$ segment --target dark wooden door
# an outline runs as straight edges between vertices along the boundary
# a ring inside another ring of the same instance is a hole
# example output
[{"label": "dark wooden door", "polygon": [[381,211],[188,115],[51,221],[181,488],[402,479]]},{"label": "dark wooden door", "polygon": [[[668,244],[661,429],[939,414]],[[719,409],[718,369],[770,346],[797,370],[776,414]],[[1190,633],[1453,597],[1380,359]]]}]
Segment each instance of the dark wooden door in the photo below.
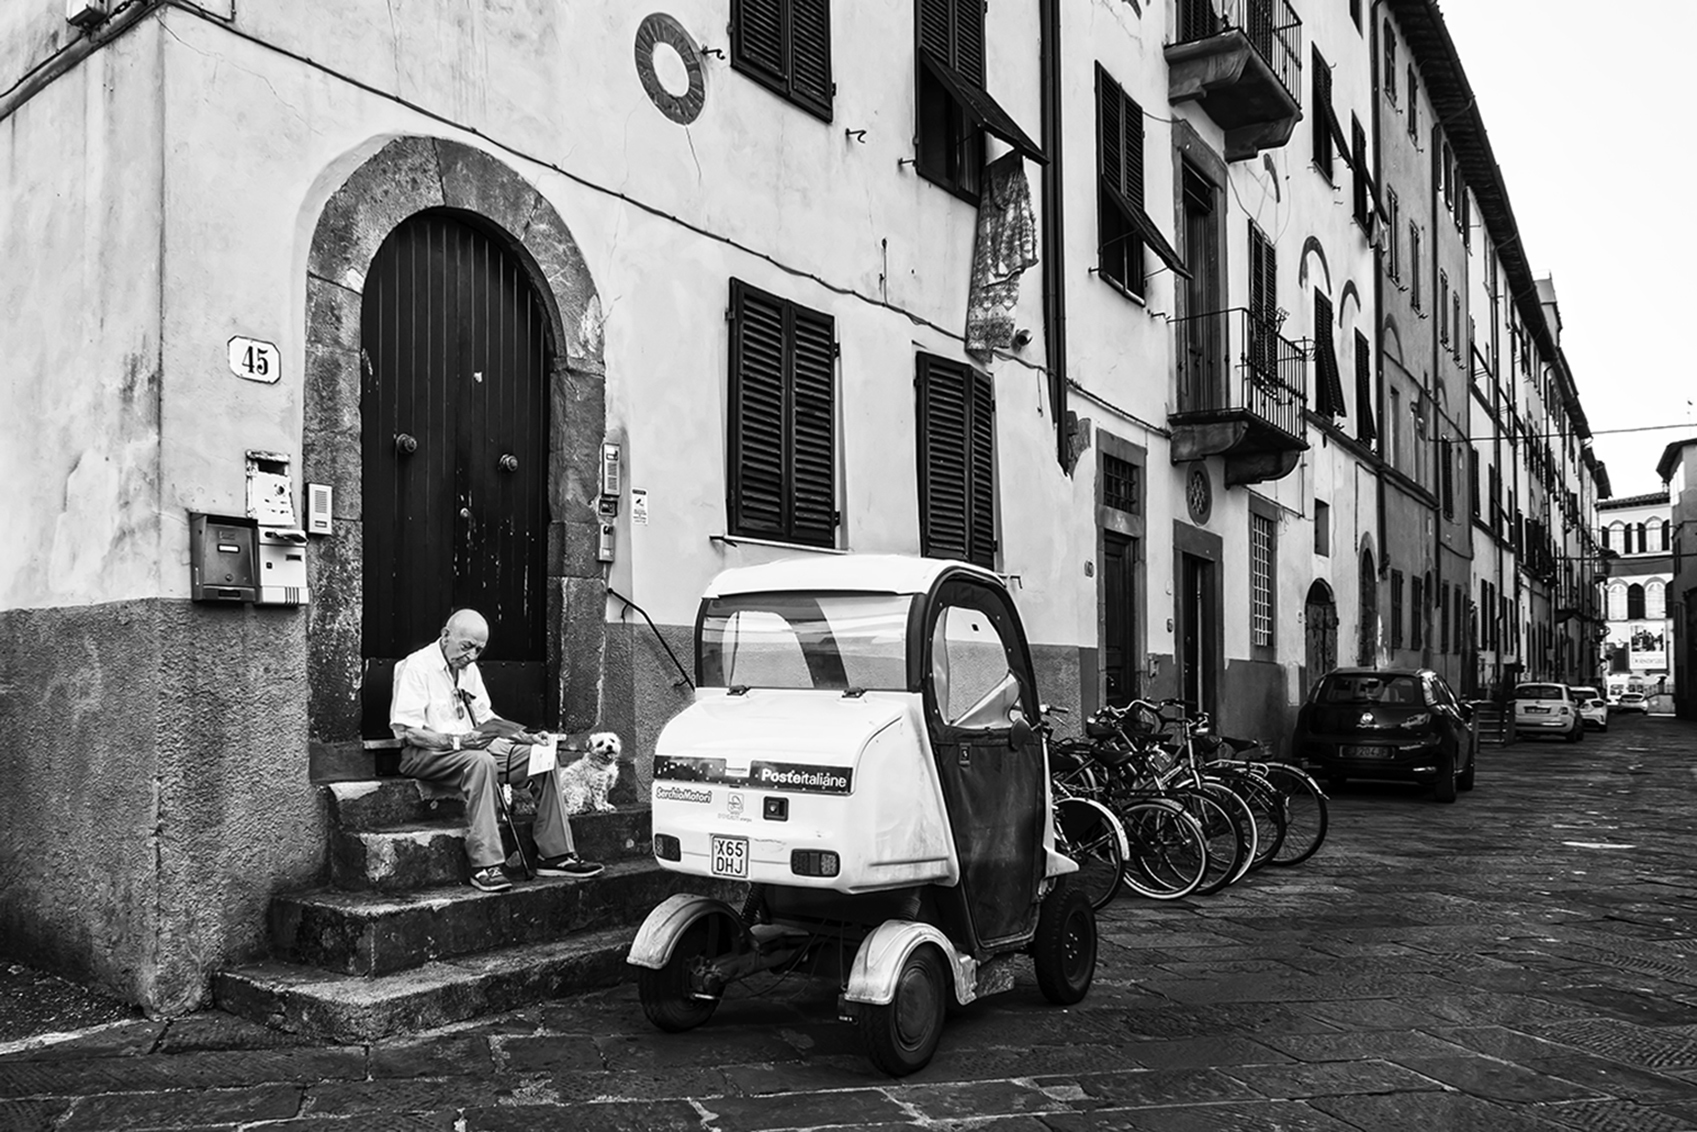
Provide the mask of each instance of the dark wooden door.
[{"label": "dark wooden door", "polygon": [[1318,581],[1312,585],[1307,598],[1305,613],[1307,684],[1310,689],[1326,673],[1337,666],[1337,634],[1338,618],[1331,592],[1323,583]]},{"label": "dark wooden door", "polygon": [[1192,276],[1184,285],[1184,316],[1177,325],[1179,337],[1179,403],[1181,410],[1190,411],[1213,408],[1220,404],[1223,316],[1219,316],[1219,245],[1214,186],[1188,164],[1184,168],[1183,192],[1184,254]]},{"label": "dark wooden door", "polygon": [[1183,555],[1180,603],[1180,638],[1183,655],[1181,661],[1181,698],[1204,711],[1214,712],[1214,653],[1216,634],[1213,586],[1213,562],[1191,555]]},{"label": "dark wooden door", "polygon": [[425,212],[403,221],[380,247],[367,278],[362,307],[363,638],[365,734],[385,736],[393,663],[436,637],[448,613],[460,607],[478,609],[490,622],[490,645],[479,663],[498,713],[524,722],[543,724],[545,678],[546,476],[551,338],[546,314],[521,264],[489,233],[449,212]]},{"label": "dark wooden door", "polygon": [[1113,532],[1104,532],[1104,555],[1103,576],[1104,598],[1103,663],[1106,681],[1106,700],[1111,706],[1122,706],[1138,694],[1138,666],[1136,662],[1135,547],[1133,540]]}]

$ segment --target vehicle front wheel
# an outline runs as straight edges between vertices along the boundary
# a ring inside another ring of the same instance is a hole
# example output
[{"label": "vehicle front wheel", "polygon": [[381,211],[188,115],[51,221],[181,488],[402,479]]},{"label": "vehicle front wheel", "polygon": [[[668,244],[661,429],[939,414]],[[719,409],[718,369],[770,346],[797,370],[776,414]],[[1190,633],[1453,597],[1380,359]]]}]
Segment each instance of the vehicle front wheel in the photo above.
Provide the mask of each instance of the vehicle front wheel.
[{"label": "vehicle front wheel", "polygon": [[859,1025],[868,1056],[876,1066],[893,1076],[906,1076],[928,1065],[938,1046],[945,1020],[945,1007],[952,997],[946,965],[934,946],[924,945],[915,949],[905,960],[896,982],[894,998],[887,1004],[862,1004],[859,1009]]},{"label": "vehicle front wheel", "polygon": [[1071,1005],[1083,1000],[1092,983],[1097,959],[1097,934],[1094,912],[1084,894],[1061,880],[1041,903],[1036,935],[1031,946],[1034,971],[1040,990],[1049,1001],[1058,1005]]},{"label": "vehicle front wheel", "polygon": [[705,1023],[713,1014],[718,1004],[718,998],[698,998],[694,996],[692,975],[711,961],[710,943],[711,929],[709,920],[701,920],[690,927],[679,937],[667,962],[660,969],[638,968],[638,998],[646,1016],[653,1025],[666,1032],[684,1032]]},{"label": "vehicle front wheel", "polygon": [[1437,778],[1434,784],[1434,800],[1443,803],[1452,803],[1456,801],[1458,780],[1455,754],[1444,754],[1440,759]]}]

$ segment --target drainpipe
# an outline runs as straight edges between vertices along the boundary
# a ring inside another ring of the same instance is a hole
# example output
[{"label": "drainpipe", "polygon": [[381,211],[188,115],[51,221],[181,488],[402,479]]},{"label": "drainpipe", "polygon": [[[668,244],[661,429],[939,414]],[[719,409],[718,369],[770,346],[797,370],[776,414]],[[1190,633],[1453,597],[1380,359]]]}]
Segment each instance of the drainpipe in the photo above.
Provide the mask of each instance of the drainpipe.
[{"label": "drainpipe", "polygon": [[[1448,313],[1443,309],[1435,309],[1431,322],[1431,368],[1427,376],[1427,395],[1433,405],[1431,434],[1426,438],[1429,446],[1428,469],[1434,471],[1433,496],[1438,501],[1431,510],[1434,528],[1433,591],[1425,595],[1426,605],[1432,604],[1436,590],[1442,586],[1443,516],[1441,502],[1441,471],[1437,471],[1437,461],[1441,448],[1439,437],[1442,427],[1436,391],[1443,385],[1439,370],[1443,356],[1439,328]],[[1434,309],[1447,299],[1437,288],[1442,276],[1440,246],[1441,176],[1436,167],[1442,156],[1438,134],[1443,125],[1434,111],[1429,201],[1429,218],[1431,270],[1428,277],[1431,281]],[[1428,632],[1423,638],[1423,663],[1430,667],[1431,646]],[[1459,333],[1459,328],[1452,328],[1452,333]],[[1417,97],[1411,90],[1409,98]]]},{"label": "drainpipe", "polygon": [[1041,219],[1043,308],[1046,360],[1056,436],[1056,456],[1063,470],[1071,474],[1071,439],[1067,409],[1066,300],[1064,258],[1063,153],[1061,102],[1060,0],[1040,0],[1040,142],[1049,161],[1042,169],[1043,214]]},{"label": "drainpipe", "polygon": [[[1377,567],[1380,578],[1388,576],[1389,560],[1387,537],[1385,454],[1389,447],[1387,427],[1394,424],[1385,416],[1386,396],[1383,349],[1384,253],[1382,248],[1375,250],[1373,279],[1375,315],[1373,358],[1379,423],[1379,459],[1375,466],[1377,512],[1376,521],[1379,557]],[[1379,9],[1383,0],[1373,0],[1368,16],[1370,26],[1371,122],[1373,175],[1377,184],[1382,173],[1381,101],[1382,76],[1379,71],[1381,56]],[[1375,656],[1372,663],[1377,663],[1377,625],[1375,625]]]}]

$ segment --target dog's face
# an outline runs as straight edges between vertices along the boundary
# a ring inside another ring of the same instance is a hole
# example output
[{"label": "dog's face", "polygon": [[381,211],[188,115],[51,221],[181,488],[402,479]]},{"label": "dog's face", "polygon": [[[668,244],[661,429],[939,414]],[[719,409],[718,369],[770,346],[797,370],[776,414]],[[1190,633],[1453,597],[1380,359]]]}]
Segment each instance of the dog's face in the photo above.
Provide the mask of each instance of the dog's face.
[{"label": "dog's face", "polygon": [[588,740],[587,751],[593,761],[604,765],[616,762],[620,754],[621,744],[618,736],[611,732],[599,732],[591,735]]}]

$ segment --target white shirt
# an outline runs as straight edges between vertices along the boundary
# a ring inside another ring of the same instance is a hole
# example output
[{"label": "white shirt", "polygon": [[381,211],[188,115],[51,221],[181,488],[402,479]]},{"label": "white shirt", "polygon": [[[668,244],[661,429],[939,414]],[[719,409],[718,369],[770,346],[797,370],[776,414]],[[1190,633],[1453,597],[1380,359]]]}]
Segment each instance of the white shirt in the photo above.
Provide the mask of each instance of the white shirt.
[{"label": "white shirt", "polygon": [[[433,642],[403,659],[395,669],[389,723],[397,738],[403,738],[407,727],[426,729],[449,735],[464,735],[495,716],[476,662],[471,663],[457,674],[449,667],[438,642]],[[469,717],[460,695],[462,690],[470,700]]]}]

